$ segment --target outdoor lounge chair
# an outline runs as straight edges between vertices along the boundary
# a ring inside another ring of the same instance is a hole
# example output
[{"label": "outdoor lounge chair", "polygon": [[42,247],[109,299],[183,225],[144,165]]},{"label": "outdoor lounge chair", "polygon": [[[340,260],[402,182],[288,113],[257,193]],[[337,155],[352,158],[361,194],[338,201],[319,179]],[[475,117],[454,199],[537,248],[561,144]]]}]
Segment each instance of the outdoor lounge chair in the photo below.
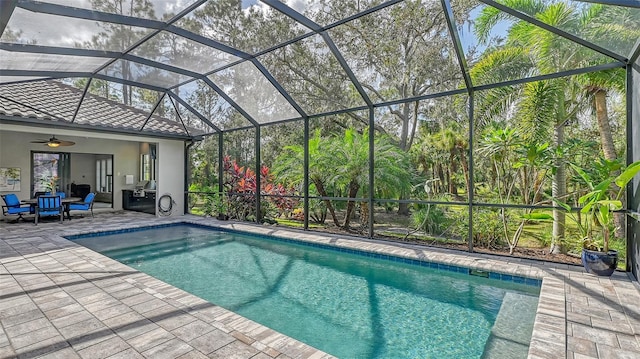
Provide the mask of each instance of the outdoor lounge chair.
[{"label": "outdoor lounge chair", "polygon": [[64,214],[62,202],[60,196],[39,196],[37,200],[36,214],[35,219],[35,224],[38,224],[39,217],[46,216],[56,216],[56,215],[60,217],[60,223],[62,223]]},{"label": "outdoor lounge chair", "polygon": [[1,195],[5,203],[2,207],[4,215],[16,215],[19,217],[15,220],[18,221],[21,219],[24,220],[23,214],[28,213],[33,213],[29,204],[25,206],[21,204],[17,196],[13,194]]},{"label": "outdoor lounge chair", "polygon": [[69,211],[73,210],[77,210],[90,211],[93,218],[93,204],[95,196],[95,193],[88,193],[85,198],[83,202],[71,203],[67,206],[69,206]]}]

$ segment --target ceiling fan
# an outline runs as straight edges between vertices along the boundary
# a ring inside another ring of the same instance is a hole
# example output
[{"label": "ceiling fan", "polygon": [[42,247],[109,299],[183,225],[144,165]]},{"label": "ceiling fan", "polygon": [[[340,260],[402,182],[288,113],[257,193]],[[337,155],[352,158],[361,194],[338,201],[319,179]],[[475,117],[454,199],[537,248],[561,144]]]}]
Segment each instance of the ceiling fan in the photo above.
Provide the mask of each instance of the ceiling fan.
[{"label": "ceiling fan", "polygon": [[75,142],[57,139],[54,135],[48,140],[41,140],[31,141],[31,143],[41,143],[49,147],[56,148],[60,146],[71,146],[75,144]]}]

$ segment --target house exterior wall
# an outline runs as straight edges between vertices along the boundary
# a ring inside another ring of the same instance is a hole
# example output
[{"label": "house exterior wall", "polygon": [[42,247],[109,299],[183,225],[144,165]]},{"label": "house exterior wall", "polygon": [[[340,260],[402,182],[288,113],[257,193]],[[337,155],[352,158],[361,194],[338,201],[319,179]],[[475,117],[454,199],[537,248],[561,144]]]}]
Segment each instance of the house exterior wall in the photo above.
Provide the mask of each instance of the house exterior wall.
[{"label": "house exterior wall", "polygon": [[[185,148],[183,142],[158,140],[157,158],[160,159],[157,163],[157,194],[156,199],[159,200],[161,196],[169,194],[174,202],[172,205],[171,216],[181,215],[184,214],[184,194],[185,184],[184,180],[185,166]],[[163,208],[167,208],[169,200],[165,199],[162,204]]]},{"label": "house exterior wall", "polygon": [[79,184],[90,184],[92,191],[95,189],[96,179],[96,174],[94,169],[96,157],[92,154],[83,154],[79,153],[77,154],[73,153],[72,156],[72,161],[73,165],[71,168],[71,174],[70,179],[72,183]]},{"label": "house exterior wall", "polygon": [[[133,189],[134,185],[125,185],[125,174],[134,175],[135,181],[139,181],[140,151],[140,142],[152,142],[158,144],[158,152],[162,151],[166,156],[159,155],[157,160],[158,174],[158,193],[171,193],[176,201],[180,200],[180,206],[175,205],[171,215],[183,215],[182,207],[184,187],[184,142],[179,140],[169,140],[138,136],[133,136],[114,134],[46,128],[8,124],[0,124],[0,167],[19,167],[21,171],[21,190],[15,192],[21,200],[29,198],[31,180],[30,161],[31,151],[49,151],[49,147],[29,142],[40,139],[48,139],[54,134],[59,138],[76,142],[74,146],[62,147],[57,152],[113,155],[113,173],[114,177],[113,200],[113,209],[122,210],[122,189]],[[93,192],[95,185],[95,179],[91,183]]]}]

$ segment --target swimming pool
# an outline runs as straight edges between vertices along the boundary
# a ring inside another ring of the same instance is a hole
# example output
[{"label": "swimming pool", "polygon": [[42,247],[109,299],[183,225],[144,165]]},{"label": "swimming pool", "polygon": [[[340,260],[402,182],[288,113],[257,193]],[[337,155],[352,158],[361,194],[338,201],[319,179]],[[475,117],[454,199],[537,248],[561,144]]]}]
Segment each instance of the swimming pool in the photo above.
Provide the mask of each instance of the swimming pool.
[{"label": "swimming pool", "polygon": [[186,225],[180,225],[119,234],[71,239],[81,244],[177,287],[341,358],[471,358],[488,357],[513,358],[526,357],[538,300],[539,286],[490,279],[457,272],[455,266],[442,270],[406,263],[391,257],[384,259],[367,257],[361,253],[347,253],[269,238]]}]

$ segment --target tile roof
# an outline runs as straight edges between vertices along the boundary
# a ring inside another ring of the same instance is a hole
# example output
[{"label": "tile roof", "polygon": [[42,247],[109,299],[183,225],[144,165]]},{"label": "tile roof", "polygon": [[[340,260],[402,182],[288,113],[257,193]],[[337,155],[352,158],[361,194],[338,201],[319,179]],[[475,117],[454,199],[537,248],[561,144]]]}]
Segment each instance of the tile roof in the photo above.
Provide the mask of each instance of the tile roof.
[{"label": "tile roof", "polygon": [[[83,90],[62,83],[56,80],[40,81],[0,85],[0,115],[18,118],[29,118],[49,122],[58,122],[70,124],[79,102],[82,97]],[[189,127],[186,132],[182,123],[154,115],[147,121],[150,113],[102,97],[87,93],[73,123],[78,125],[93,126],[103,129],[108,128],[130,131],[138,131],[142,134],[149,135],[195,136],[203,134],[202,130]]]}]

